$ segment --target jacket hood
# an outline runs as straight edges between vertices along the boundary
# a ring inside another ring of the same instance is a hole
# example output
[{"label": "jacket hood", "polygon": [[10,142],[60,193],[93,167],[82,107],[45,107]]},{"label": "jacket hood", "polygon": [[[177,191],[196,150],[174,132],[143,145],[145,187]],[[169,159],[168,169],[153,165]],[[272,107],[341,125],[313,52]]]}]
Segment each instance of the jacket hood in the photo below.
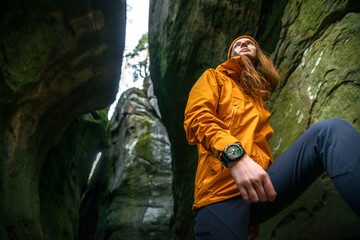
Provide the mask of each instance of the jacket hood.
[{"label": "jacket hood", "polygon": [[258,45],[256,46],[260,48],[260,47],[256,40],[250,36],[246,35],[242,35],[242,36],[237,37],[232,43],[230,46],[229,50],[228,51],[228,58],[227,58],[229,61],[230,57],[231,51],[235,42],[240,39],[243,38],[248,38],[255,42],[255,44]]}]

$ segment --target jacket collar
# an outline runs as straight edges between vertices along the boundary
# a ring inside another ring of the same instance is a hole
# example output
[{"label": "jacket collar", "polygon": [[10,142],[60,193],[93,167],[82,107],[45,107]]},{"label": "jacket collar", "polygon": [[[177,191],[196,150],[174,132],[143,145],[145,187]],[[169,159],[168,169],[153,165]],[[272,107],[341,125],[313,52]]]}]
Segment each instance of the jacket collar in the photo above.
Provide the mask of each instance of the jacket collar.
[{"label": "jacket collar", "polygon": [[218,66],[217,66],[216,70],[220,71],[220,72],[236,81],[240,81],[240,78],[243,67],[242,68],[242,63],[239,56],[232,58],[223,63]]}]

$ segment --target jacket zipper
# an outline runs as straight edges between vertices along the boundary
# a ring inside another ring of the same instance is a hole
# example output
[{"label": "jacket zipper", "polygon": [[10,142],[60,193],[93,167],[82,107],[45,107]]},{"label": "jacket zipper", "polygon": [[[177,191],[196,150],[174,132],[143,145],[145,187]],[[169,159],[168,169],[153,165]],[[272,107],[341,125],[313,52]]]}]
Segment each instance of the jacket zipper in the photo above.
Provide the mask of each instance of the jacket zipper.
[{"label": "jacket zipper", "polygon": [[232,124],[234,115],[237,108],[237,105],[234,105],[232,111],[230,119],[229,127],[228,125],[229,128],[229,130]]}]

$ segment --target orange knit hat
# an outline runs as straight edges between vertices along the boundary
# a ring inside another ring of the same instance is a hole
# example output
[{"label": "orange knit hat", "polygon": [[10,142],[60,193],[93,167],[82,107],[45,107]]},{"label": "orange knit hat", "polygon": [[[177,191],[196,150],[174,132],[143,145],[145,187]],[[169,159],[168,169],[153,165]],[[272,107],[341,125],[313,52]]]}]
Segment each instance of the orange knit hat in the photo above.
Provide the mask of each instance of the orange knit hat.
[{"label": "orange knit hat", "polygon": [[229,49],[228,54],[228,60],[230,59],[231,51],[233,46],[236,41],[242,38],[248,38],[255,42],[255,44],[258,45],[256,46],[260,48],[260,47],[256,40],[250,36],[246,35],[242,35],[244,36],[240,36],[235,39],[232,43]]}]

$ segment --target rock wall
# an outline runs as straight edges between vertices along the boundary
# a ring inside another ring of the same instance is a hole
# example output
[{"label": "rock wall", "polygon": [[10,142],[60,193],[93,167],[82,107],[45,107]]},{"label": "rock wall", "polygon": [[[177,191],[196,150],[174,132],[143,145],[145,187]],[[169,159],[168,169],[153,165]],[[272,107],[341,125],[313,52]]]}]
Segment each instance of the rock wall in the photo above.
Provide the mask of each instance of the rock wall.
[{"label": "rock wall", "polygon": [[[360,54],[354,54],[353,49],[360,48],[360,6],[353,1],[335,1],[331,3],[324,1],[291,1],[285,9],[282,24],[283,28],[274,55],[282,79],[281,88],[273,95],[274,100],[269,107],[272,113],[271,125],[276,133],[270,141],[270,147],[275,158],[287,149],[305,129],[319,121],[333,117],[339,117],[349,121],[359,132],[360,128],[360,73]],[[315,238],[330,239],[356,239],[360,237],[360,223],[359,219],[346,204],[337,191],[325,173],[304,195],[272,220],[263,225],[262,238],[267,239],[286,239],[290,233],[296,234],[296,239],[311,239]]]},{"label": "rock wall", "polygon": [[[100,184],[96,187],[106,186],[102,189],[94,187],[87,195],[94,197],[86,200],[89,213],[91,204],[99,207],[99,219],[94,234],[81,235],[89,239],[147,239],[169,239],[170,233],[170,221],[173,211],[172,180],[172,174],[170,144],[166,130],[150,101],[149,97],[144,91],[134,88],[128,90],[122,94],[110,123],[111,139],[110,147],[107,152],[97,180]],[[100,199],[95,196],[96,189],[100,189]],[[86,228],[85,219],[81,232]],[[94,202],[101,202],[97,206]]]},{"label": "rock wall", "polygon": [[[196,149],[187,145],[182,124],[184,111],[188,94],[192,86],[205,69],[216,66],[226,60],[227,49],[235,37],[246,34],[254,36],[265,51],[271,53],[281,77],[281,83],[268,106],[273,115],[271,124],[276,132],[269,144],[276,158],[307,128],[317,121],[332,117],[341,117],[347,120],[360,130],[359,119],[360,115],[359,66],[359,56],[354,49],[359,49],[359,3],[353,0],[345,1],[308,1],[304,0],[276,1],[221,1],[199,0],[195,1],[181,0],[151,0],[150,7],[149,40],[151,63],[150,69],[161,112],[172,144],[174,180],[174,213],[173,238],[178,239],[189,239],[192,234],[192,215],[190,211],[192,202],[194,175],[196,167]],[[344,202],[326,176],[324,175],[296,202],[275,218],[263,225],[260,239],[287,239],[289,235],[294,239],[330,239],[334,236],[345,238],[358,238],[360,226],[357,218]]]},{"label": "rock wall", "polygon": [[[107,148],[108,131],[107,124],[107,111],[98,112],[83,115],[75,120],[64,134],[59,139],[49,153],[46,161],[43,167],[43,173],[39,184],[41,216],[41,223],[45,239],[76,239],[78,236],[79,220],[80,204],[82,199],[84,198],[86,186],[88,182],[89,174],[96,156],[100,152]],[[88,208],[87,211],[94,215],[93,208]]]},{"label": "rock wall", "polygon": [[[125,33],[125,0],[117,1],[91,1],[87,0],[75,1],[30,1],[16,0],[2,3],[0,18],[0,136],[1,187],[0,192],[0,233],[6,239],[45,239],[57,237],[44,231],[51,229],[41,223],[42,218],[58,218],[50,213],[42,215],[40,194],[42,190],[40,184],[44,171],[49,169],[43,168],[50,159],[49,152],[59,138],[75,119],[85,113],[106,107],[115,99],[121,67]],[[77,182],[77,187],[87,184],[83,182]],[[72,199],[79,199],[79,195]],[[72,201],[67,207],[72,206]]]}]

